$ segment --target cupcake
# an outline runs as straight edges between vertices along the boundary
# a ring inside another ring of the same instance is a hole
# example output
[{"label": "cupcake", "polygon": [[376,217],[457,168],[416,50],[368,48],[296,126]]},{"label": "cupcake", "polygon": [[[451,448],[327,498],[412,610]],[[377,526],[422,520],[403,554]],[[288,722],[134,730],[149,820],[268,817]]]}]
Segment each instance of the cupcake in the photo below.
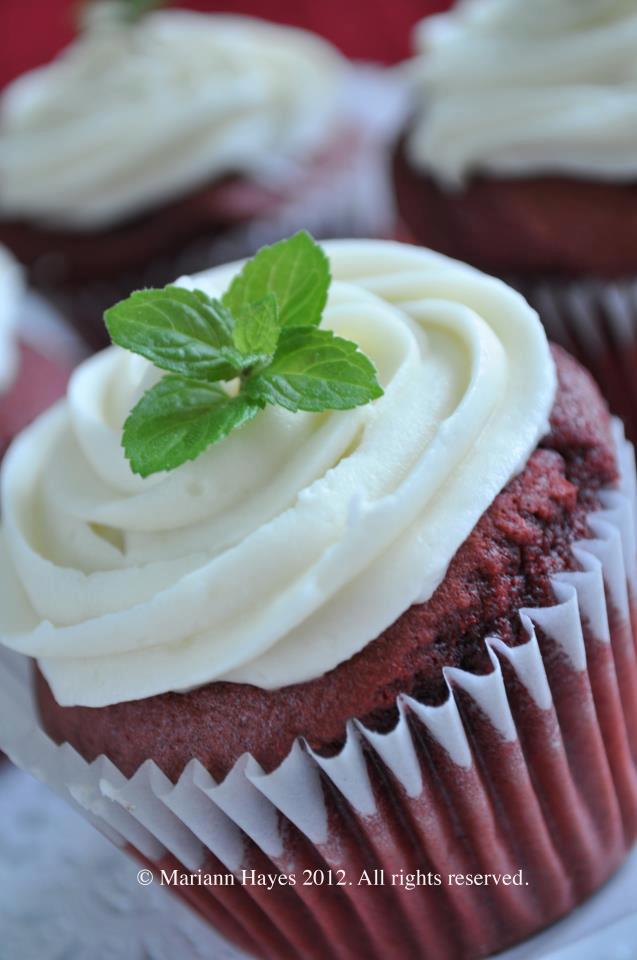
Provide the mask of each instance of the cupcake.
[{"label": "cupcake", "polygon": [[131,22],[122,18],[123,3],[96,2],[88,5],[84,27],[76,40],[50,64],[22,76],[5,90],[0,100],[0,238],[28,268],[30,282],[62,308],[92,346],[105,346],[102,310],[137,287],[164,284],[182,272],[209,265],[215,258],[251,254],[269,230],[274,239],[299,216],[317,218],[317,230],[338,231],[347,202],[342,182],[357,148],[357,135],[342,115],[340,100],[346,74],[345,59],[326,42],[306,32],[245,17],[203,14],[184,10],[159,10]]},{"label": "cupcake", "polygon": [[411,65],[415,106],[410,125],[399,144],[394,159],[395,184],[401,219],[414,240],[511,280],[538,309],[550,335],[590,367],[613,408],[622,416],[633,439],[637,436],[637,389],[633,372],[637,358],[637,308],[633,282],[637,272],[637,160],[630,132],[637,103],[637,78],[633,54],[637,28],[637,8],[625,0],[526,4],[521,0],[478,0],[458,3],[450,13],[422,21],[415,34],[416,58]]},{"label": "cupcake", "polygon": [[[278,244],[246,266],[217,267],[163,291],[143,291],[106,314],[114,346],[76,370],[66,398],[15,441],[3,466],[0,597],[0,746],[68,797],[237,945],[256,957],[478,959],[516,943],[570,911],[603,883],[622,861],[637,833],[634,456],[588,372],[548,339],[533,308],[502,282],[427,250],[388,241],[334,241],[323,245],[333,279],[331,286],[320,250],[284,259]],[[209,383],[237,372],[224,389]],[[207,317],[208,336],[192,317]]]},{"label": "cupcake", "polygon": [[22,274],[17,263],[5,249],[0,246],[0,459],[13,437],[31,422],[36,415],[46,408],[64,392],[69,370],[58,361],[49,357],[41,344],[37,345],[18,341],[18,318],[23,309],[24,291]]}]

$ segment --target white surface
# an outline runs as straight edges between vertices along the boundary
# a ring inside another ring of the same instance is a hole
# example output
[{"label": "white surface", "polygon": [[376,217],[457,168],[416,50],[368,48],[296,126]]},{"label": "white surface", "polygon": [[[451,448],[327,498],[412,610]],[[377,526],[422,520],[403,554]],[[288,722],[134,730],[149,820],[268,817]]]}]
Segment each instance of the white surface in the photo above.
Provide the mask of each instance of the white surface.
[{"label": "white surface", "polygon": [[163,888],[138,886],[136,879],[138,867],[133,860],[111,844],[60,799],[28,775],[7,764],[0,768],[0,928],[2,935],[0,953],[2,960],[174,960],[239,960],[240,954],[226,946],[213,931]]},{"label": "white surface", "polygon": [[[0,916],[2,960],[187,960],[240,960],[241,955],[227,946],[177,899],[155,885],[141,888],[136,881],[138,866],[42,785],[8,764],[0,770]],[[625,866],[590,902],[547,931],[497,959],[504,960],[634,960],[637,937],[637,850]]]},{"label": "white surface", "polygon": [[497,960],[633,960],[637,955],[637,849],[634,849],[624,865],[598,893],[564,919],[537,936],[498,956]]}]

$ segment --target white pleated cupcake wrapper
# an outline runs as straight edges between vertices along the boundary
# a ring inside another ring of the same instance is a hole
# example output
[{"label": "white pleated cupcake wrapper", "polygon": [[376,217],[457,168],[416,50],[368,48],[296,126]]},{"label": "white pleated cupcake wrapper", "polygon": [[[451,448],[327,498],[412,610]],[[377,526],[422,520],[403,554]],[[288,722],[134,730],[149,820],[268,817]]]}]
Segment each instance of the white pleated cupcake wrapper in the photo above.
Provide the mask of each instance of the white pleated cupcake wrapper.
[{"label": "white pleated cupcake wrapper", "polygon": [[634,442],[637,438],[637,280],[605,281],[592,279],[572,281],[548,279],[535,284],[515,277],[512,282],[539,312],[550,339],[562,345],[590,369],[614,412],[623,419],[629,436]]},{"label": "white pleated cupcake wrapper", "polygon": [[[248,885],[204,892],[215,920],[217,907],[245,937],[236,939],[268,957],[389,957],[396,948],[396,929],[405,939],[400,955],[440,960],[485,954],[503,941],[494,938],[493,924],[508,922],[524,936],[562,914],[603,881],[622,858],[637,832],[637,659],[631,616],[637,608],[634,453],[617,421],[614,425],[622,478],[619,489],[602,492],[603,507],[588,518],[593,537],[572,547],[581,569],[554,576],[555,607],[519,610],[528,641],[512,648],[494,636],[486,641],[493,672],[480,676],[455,667],[444,670],[449,696],[441,706],[427,706],[401,694],[398,699],[398,723],[390,733],[376,733],[355,720],[348,724],[346,743],[337,755],[323,758],[299,740],[279,768],[267,774],[250,754],[242,756],[222,783],[217,783],[196,759],[190,762],[175,785],[149,760],[129,779],[104,756],[88,765],[69,744],[57,745],[41,729],[32,694],[28,660],[4,651],[0,656],[0,747],[16,763],[65,797],[114,843],[130,846],[152,864],[224,870],[237,874],[243,868],[288,872],[313,867],[427,869],[439,872],[514,872],[522,866],[536,882],[528,887],[500,887],[487,897],[482,888],[445,887],[443,911],[437,895],[396,899],[394,888],[298,887],[290,893],[305,910],[298,920],[270,894]],[[571,877],[573,863],[584,866],[580,879]],[[265,935],[253,934],[259,923],[267,925]]]}]

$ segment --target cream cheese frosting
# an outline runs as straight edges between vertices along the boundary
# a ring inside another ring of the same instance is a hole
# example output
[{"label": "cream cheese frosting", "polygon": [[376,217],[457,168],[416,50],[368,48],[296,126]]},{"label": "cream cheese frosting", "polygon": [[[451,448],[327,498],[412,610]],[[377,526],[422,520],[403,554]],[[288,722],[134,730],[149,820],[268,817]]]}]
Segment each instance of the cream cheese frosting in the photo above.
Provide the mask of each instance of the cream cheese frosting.
[{"label": "cream cheese frosting", "polygon": [[[112,347],[84,363],[73,376],[67,398],[31,426],[9,450],[2,472],[3,529],[0,538],[0,641],[15,650],[36,657],[60,704],[99,706],[223,680],[274,688],[317,677],[352,656],[416,602],[426,602],[443,578],[453,555],[498,493],[523,466],[547,428],[555,390],[555,370],[540,320],[522,297],[501,282],[432,252],[396,243],[376,241],[333,241],[324,245],[334,273],[323,324],[354,341],[375,362],[385,394],[375,403],[349,411],[306,415],[272,407],[193,462],[144,480],[132,474],[120,447],[123,420],[140,395],[159,374],[143,360]],[[239,266],[235,264],[180,281],[219,296]]]},{"label": "cream cheese frosting", "polygon": [[5,248],[0,247],[0,394],[7,390],[10,386],[16,373],[18,357],[15,336],[15,326],[17,310],[23,287],[23,283],[21,271],[17,263]]},{"label": "cream cheese frosting", "polygon": [[82,34],[51,64],[19,77],[0,98],[0,216],[24,218],[67,228],[98,229],[114,224],[228,173],[239,173],[277,184],[285,181],[311,154],[322,148],[332,135],[345,60],[327,42],[307,32],[246,17],[206,14],[180,10],[163,10],[149,14],[130,26],[113,12],[122,5],[104,2],[91,5],[91,15]]},{"label": "cream cheese frosting", "polygon": [[507,176],[560,173],[596,179],[633,180],[637,174],[637,6],[633,0],[463,0],[449,13],[425,19],[416,29],[415,40],[419,55],[411,67],[420,111],[407,147],[411,162],[449,185],[458,185],[474,172],[487,172]]}]

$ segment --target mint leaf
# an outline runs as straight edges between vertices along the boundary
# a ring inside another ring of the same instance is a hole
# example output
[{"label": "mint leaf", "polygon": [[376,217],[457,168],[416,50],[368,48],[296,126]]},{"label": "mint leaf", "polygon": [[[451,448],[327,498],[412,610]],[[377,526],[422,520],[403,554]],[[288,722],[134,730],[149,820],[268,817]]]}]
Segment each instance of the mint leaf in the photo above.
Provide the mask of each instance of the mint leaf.
[{"label": "mint leaf", "polygon": [[273,293],[269,293],[261,300],[251,304],[247,304],[243,306],[237,316],[234,331],[234,344],[244,355],[266,355],[271,356],[275,352],[281,329],[279,318],[277,301]]},{"label": "mint leaf", "polygon": [[355,343],[336,336],[332,331],[308,327],[291,327],[283,330],[272,363],[264,369],[247,379],[243,389],[246,396],[256,402],[275,404],[292,411],[319,412],[328,409],[348,409],[368,402],[381,396],[384,392],[377,381],[375,368],[369,359],[359,351]]},{"label": "mint leaf", "polygon": [[167,375],[145,394],[133,409],[124,425],[123,446],[133,472],[145,477],[160,471],[171,470],[198,456],[210,445],[227,436],[230,432],[253,418],[259,410],[259,405],[242,395],[231,397],[218,385],[193,381],[174,375]]},{"label": "mint leaf", "polygon": [[290,238],[261,249],[254,257],[245,264],[241,272],[233,280],[229,289],[223,296],[223,304],[237,317],[247,305],[261,300],[269,294],[276,296],[281,327],[303,326],[319,326],[326,302],[330,281],[329,261],[321,248],[306,231],[301,231]]},{"label": "mint leaf", "polygon": [[216,380],[227,380],[237,377],[247,360],[253,362],[257,358],[244,358],[234,345],[233,336],[234,319],[220,301],[214,300],[199,290],[190,291],[175,286],[137,291],[105,312],[104,319],[113,342],[148,359],[158,367],[191,379]]},{"label": "mint leaf", "polygon": [[167,0],[119,0],[124,18],[130,22],[134,22],[142,17],[146,13],[155,8],[163,5]]}]

